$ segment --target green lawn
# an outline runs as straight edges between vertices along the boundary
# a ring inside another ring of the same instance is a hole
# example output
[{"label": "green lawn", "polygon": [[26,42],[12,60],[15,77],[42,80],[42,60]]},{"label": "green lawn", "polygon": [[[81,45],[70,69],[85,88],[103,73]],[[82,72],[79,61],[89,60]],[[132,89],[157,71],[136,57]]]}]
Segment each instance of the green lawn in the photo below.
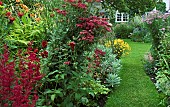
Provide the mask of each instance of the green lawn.
[{"label": "green lawn", "polygon": [[122,64],[123,66],[121,71],[120,76],[122,79],[120,86],[115,89],[111,94],[106,102],[106,103],[105,107],[160,107],[158,105],[161,100],[160,101],[159,95],[154,85],[150,79],[145,73],[143,69],[142,59],[143,59],[144,54],[148,51],[149,51],[151,45],[147,43],[142,43],[132,42],[129,40],[124,40],[128,42],[131,47],[131,53],[127,56],[122,58]]}]

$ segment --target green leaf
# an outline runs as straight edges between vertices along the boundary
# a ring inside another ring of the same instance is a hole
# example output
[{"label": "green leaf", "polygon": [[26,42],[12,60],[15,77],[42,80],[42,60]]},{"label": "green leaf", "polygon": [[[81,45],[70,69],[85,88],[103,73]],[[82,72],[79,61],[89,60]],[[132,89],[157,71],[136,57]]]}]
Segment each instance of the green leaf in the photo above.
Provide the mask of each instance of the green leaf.
[{"label": "green leaf", "polygon": [[56,70],[52,72],[50,72],[47,76],[47,77],[54,74],[55,73],[60,71]]},{"label": "green leaf", "polygon": [[81,98],[81,95],[76,93],[75,95],[75,99],[78,100]]},{"label": "green leaf", "polygon": [[63,80],[64,78],[65,74],[62,74],[60,75]]},{"label": "green leaf", "polygon": [[55,90],[54,93],[59,94],[62,92],[59,90]]},{"label": "green leaf", "polygon": [[48,89],[48,90],[45,91],[44,94],[54,93],[54,91]]},{"label": "green leaf", "polygon": [[51,95],[51,99],[54,103],[54,100],[56,96],[56,94],[52,94],[54,95]]}]

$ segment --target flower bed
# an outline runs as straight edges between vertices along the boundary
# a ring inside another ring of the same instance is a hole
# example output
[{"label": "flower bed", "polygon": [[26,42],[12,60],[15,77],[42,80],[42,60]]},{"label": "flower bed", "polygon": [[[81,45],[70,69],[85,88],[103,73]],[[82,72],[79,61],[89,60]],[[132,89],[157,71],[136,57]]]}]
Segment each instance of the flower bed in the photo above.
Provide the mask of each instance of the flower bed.
[{"label": "flower bed", "polygon": [[42,0],[41,2],[22,0],[23,1],[18,0],[14,1],[10,1],[0,2],[0,27],[1,41],[0,46],[3,47],[0,51],[2,53],[0,59],[0,90],[0,106],[24,107],[45,106],[52,107],[60,106],[58,107],[87,106],[98,106],[98,100],[109,93],[111,88],[118,86],[121,80],[118,74],[121,67],[120,62],[116,57],[111,48],[107,48],[103,45],[97,43],[100,38],[107,35],[107,32],[111,32],[111,26],[108,22],[108,18],[99,18],[97,13],[91,11],[92,2],[100,2],[100,0],[93,0],[79,1],[75,0],[53,1]]}]

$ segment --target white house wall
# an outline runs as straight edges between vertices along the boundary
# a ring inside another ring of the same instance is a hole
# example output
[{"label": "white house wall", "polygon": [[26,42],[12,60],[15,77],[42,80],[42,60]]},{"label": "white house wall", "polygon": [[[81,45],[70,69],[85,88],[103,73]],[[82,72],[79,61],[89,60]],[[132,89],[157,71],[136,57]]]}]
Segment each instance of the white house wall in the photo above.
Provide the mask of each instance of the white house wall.
[{"label": "white house wall", "polygon": [[164,0],[162,1],[166,3],[166,10],[167,12],[170,8],[170,0]]}]

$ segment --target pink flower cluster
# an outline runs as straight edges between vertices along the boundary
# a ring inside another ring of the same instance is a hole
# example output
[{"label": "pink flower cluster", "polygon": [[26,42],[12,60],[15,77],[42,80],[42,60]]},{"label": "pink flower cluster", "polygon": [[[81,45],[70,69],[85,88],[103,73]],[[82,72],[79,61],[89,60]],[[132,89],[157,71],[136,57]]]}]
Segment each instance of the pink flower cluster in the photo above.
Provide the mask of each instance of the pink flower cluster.
[{"label": "pink flower cluster", "polygon": [[78,19],[82,22],[78,24],[75,25],[78,27],[82,29],[83,29],[80,33],[80,35],[84,35],[83,37],[78,40],[85,40],[91,42],[93,42],[94,38],[94,34],[95,30],[96,29],[100,27],[104,27],[106,31],[109,31],[110,33],[111,29],[110,27],[111,27],[107,21],[109,19],[105,18],[100,18],[96,16],[92,16],[88,18],[80,18]]},{"label": "pink flower cluster", "polygon": [[28,50],[27,48],[27,56],[22,57],[21,52],[20,50],[18,54],[19,60],[19,66],[18,64],[19,69],[16,70],[15,68],[16,66],[14,62],[9,62],[9,53],[7,47],[8,46],[4,46],[5,50],[3,55],[1,55],[0,62],[0,105],[4,106],[21,107],[35,107],[36,102],[38,99],[38,95],[36,89],[39,87],[35,84],[37,84],[39,80],[41,80],[43,76],[40,72],[40,60],[37,56],[35,52],[33,51],[31,47],[30,46]]},{"label": "pink flower cluster", "polygon": [[160,19],[164,20],[168,18],[170,15],[169,13],[162,14],[161,12],[157,11],[153,11],[149,12],[145,20],[144,21],[148,24],[152,24],[152,22],[156,19]]}]

